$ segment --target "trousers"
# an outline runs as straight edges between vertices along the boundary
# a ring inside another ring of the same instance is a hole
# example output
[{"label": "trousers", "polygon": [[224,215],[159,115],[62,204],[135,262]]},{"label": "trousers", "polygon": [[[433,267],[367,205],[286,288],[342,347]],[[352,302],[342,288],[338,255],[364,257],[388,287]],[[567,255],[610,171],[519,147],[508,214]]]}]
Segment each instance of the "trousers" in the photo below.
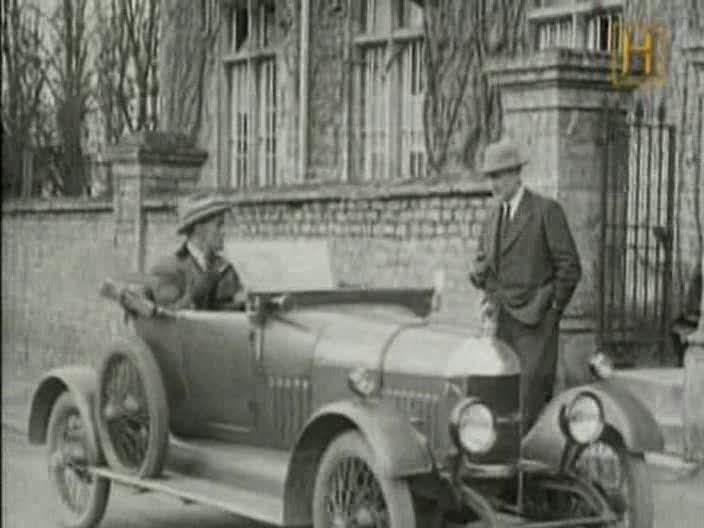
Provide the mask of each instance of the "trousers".
[{"label": "trousers", "polygon": [[556,374],[558,353],[559,325],[559,314],[551,308],[537,325],[527,325],[511,316],[506,310],[499,308],[496,332],[497,338],[508,344],[519,357],[521,368],[520,395],[522,414],[522,426],[524,434],[528,432],[535,422],[546,404],[552,397]]}]

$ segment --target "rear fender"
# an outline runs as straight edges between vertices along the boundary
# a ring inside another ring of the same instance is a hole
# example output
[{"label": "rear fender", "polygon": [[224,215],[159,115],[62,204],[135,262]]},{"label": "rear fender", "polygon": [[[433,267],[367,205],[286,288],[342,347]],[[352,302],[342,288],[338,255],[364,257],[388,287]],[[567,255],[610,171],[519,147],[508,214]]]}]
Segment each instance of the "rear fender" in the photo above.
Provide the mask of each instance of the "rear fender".
[{"label": "rear fender", "polygon": [[433,460],[425,438],[392,406],[377,400],[339,401],[323,407],[310,418],[296,441],[287,473],[285,486],[284,523],[294,525],[311,523],[311,501],[318,465],[326,447],[342,432],[352,429],[358,430],[367,441],[379,464],[376,469],[391,477],[402,478],[429,472],[433,469]]},{"label": "rear fender", "polygon": [[567,404],[580,392],[587,391],[597,396],[602,402],[607,430],[617,436],[629,451],[637,453],[648,451],[662,451],[664,444],[662,433],[651,412],[627,389],[607,379],[595,383],[572,388],[555,397],[548,405],[522,443],[522,453],[524,457],[539,460],[547,464],[555,470],[559,469],[561,459],[567,440],[560,429],[559,416],[563,405]]},{"label": "rear fender", "polygon": [[31,402],[28,433],[30,444],[45,444],[47,437],[49,420],[53,406],[57,398],[65,391],[70,392],[81,414],[87,432],[87,436],[96,453],[100,453],[98,441],[93,417],[94,405],[97,388],[97,374],[93,368],[82,366],[70,366],[52,370],[43,377],[34,392]]}]

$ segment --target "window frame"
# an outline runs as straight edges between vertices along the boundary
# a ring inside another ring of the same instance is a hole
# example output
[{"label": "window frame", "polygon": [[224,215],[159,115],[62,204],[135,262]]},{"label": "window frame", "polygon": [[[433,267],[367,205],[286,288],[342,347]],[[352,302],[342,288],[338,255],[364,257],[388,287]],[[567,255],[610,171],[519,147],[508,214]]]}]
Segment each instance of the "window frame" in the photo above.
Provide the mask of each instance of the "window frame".
[{"label": "window frame", "polygon": [[[279,138],[280,124],[280,103],[277,92],[278,58],[283,44],[270,37],[268,42],[263,42],[262,34],[266,29],[266,9],[274,9],[270,24],[275,31],[276,19],[276,3],[265,0],[251,0],[248,5],[253,13],[237,4],[230,5],[225,11],[226,30],[223,34],[220,65],[223,76],[225,119],[222,144],[225,149],[223,164],[225,169],[222,184],[227,188],[236,190],[273,188],[284,184],[279,179],[280,160],[283,147],[283,138]],[[245,68],[247,108],[245,174],[241,175],[237,171],[235,157],[239,139],[234,129],[235,111],[233,97],[236,68]],[[248,36],[239,49],[233,49],[236,37],[235,18],[239,10],[246,11]],[[274,140],[273,154],[270,161],[267,150],[269,139],[265,122],[269,112],[273,112],[272,129]],[[269,76],[274,75],[273,80],[262,88],[261,71],[268,62],[272,67]],[[262,89],[271,89],[269,103],[273,102],[273,110],[264,103],[266,96],[262,94]],[[271,173],[267,173],[267,164],[271,161],[274,165]]]},{"label": "window frame", "polygon": [[556,45],[549,42],[545,45],[541,44],[541,29],[544,25],[554,23],[559,20],[571,19],[572,33],[569,48],[607,54],[611,53],[609,34],[607,49],[602,49],[593,47],[589,37],[589,29],[591,21],[596,17],[617,15],[615,16],[622,24],[624,15],[624,0],[592,0],[576,3],[552,5],[544,7],[538,7],[531,10],[527,17],[534,36],[533,45],[536,51],[564,47],[564,45]]},{"label": "window frame", "polygon": [[[350,123],[351,135],[355,140],[352,154],[354,179],[365,182],[398,181],[408,180],[412,178],[410,171],[404,172],[406,154],[410,155],[413,151],[404,152],[403,131],[404,116],[402,116],[405,92],[402,88],[403,61],[405,54],[415,42],[425,43],[425,33],[422,25],[402,25],[401,15],[404,2],[411,4],[413,0],[365,0],[360,2],[354,15],[354,32],[351,45],[353,58],[352,77],[352,110],[354,117]],[[365,111],[361,103],[367,85],[362,85],[362,70],[366,68],[365,49],[384,46],[384,63],[387,71],[383,97],[385,101],[384,129],[385,133],[384,146],[381,151],[387,153],[382,173],[378,175],[372,171],[373,161],[367,145]],[[385,5],[388,27],[376,28],[362,27],[361,5],[375,4],[382,1]],[[423,144],[423,167],[427,167],[427,153]],[[405,11],[406,16],[411,11]]]}]

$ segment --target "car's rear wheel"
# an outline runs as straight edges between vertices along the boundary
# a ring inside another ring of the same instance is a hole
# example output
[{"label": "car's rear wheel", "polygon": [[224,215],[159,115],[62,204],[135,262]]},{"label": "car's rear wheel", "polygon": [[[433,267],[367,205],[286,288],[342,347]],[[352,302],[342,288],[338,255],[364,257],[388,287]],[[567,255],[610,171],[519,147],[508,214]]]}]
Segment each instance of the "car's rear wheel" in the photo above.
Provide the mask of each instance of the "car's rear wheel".
[{"label": "car's rear wheel", "polygon": [[584,448],[578,456],[575,463],[576,473],[602,490],[615,510],[621,514],[620,521],[608,525],[609,528],[652,528],[654,524],[654,513],[651,481],[646,464],[642,455],[629,452],[619,442],[608,440],[601,440]]},{"label": "car's rear wheel", "polygon": [[98,464],[98,455],[87,437],[88,432],[82,415],[69,392],[63,392],[53,406],[49,422],[47,439],[49,476],[50,483],[58,504],[60,524],[68,528],[93,528],[99,524],[104,514],[109,496],[110,481],[95,476],[88,471],[88,466]]},{"label": "car's rear wheel", "polygon": [[415,528],[416,522],[412,497],[407,482],[383,475],[378,469],[378,464],[369,446],[360,433],[354,431],[343,434],[333,441],[323,455],[315,481],[313,500],[313,528]]},{"label": "car's rear wheel", "polygon": [[97,408],[97,425],[106,460],[111,468],[136,477],[147,478],[158,476],[163,468],[168,448],[169,412],[166,394],[160,370],[150,350],[140,342],[130,340],[117,343],[109,350],[99,370]]}]

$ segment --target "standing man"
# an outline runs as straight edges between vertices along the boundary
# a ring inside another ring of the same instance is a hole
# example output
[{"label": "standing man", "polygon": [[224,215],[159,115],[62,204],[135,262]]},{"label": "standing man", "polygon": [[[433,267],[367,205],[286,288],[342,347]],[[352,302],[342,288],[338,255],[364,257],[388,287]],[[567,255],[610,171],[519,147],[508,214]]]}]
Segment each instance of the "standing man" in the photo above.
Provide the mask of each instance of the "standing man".
[{"label": "standing man", "polygon": [[532,192],[523,185],[521,178],[522,167],[526,162],[520,155],[516,146],[510,139],[506,138],[486,147],[482,172],[490,181],[498,206],[490,212],[483,227],[470,279],[473,284],[486,292],[485,300],[496,312],[496,336],[510,345],[520,358],[522,370],[521,379],[521,396],[524,432],[528,431],[552,394],[557,364],[559,323],[562,314],[569,302],[581,276],[580,259],[562,207],[555,201]]},{"label": "standing man", "polygon": [[193,309],[206,310],[241,309],[244,304],[244,293],[239,277],[234,268],[220,253],[224,246],[225,213],[232,208],[232,203],[214,194],[197,194],[185,199],[180,205],[180,224],[176,233],[185,235],[186,239],[181,247],[175,253],[160,260],[150,271],[151,277],[151,292],[155,302],[172,309]]}]

